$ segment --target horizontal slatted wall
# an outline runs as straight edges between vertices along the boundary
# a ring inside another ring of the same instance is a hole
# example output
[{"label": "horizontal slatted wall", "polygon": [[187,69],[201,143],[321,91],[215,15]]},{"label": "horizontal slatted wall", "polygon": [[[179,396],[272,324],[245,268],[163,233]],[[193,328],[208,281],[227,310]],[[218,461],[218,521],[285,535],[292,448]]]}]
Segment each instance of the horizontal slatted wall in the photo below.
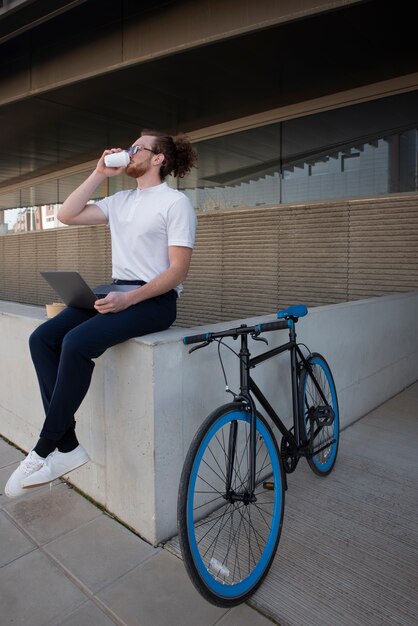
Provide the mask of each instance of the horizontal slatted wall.
[{"label": "horizontal slatted wall", "polygon": [[391,293],[418,290],[418,199],[395,199],[377,203],[362,202],[350,203],[350,236],[349,279],[347,301]]},{"label": "horizontal slatted wall", "polygon": [[195,248],[189,273],[178,307],[179,315],[177,323],[186,326],[192,326],[198,324],[197,320],[204,320],[200,323],[209,323],[219,321],[222,304],[223,241],[223,217],[219,215],[210,214],[198,217],[198,227],[196,237]]},{"label": "horizontal slatted wall", "polygon": [[349,213],[348,205],[328,204],[326,205],[287,207],[280,211],[279,217],[280,231],[279,237],[278,284],[278,298],[275,305],[285,306],[297,303],[307,303],[314,306],[345,301],[347,292],[348,230]]},{"label": "horizontal slatted wall", "polygon": [[[32,302],[36,301],[38,290],[38,280],[39,272],[37,268],[37,262],[38,258],[37,251],[37,240],[36,233],[28,233],[27,236],[19,238],[19,248],[17,253],[18,257],[19,276],[17,278],[17,284],[19,292],[18,298],[22,302]],[[24,275],[24,281],[20,278]]]},{"label": "horizontal slatted wall", "polygon": [[199,219],[197,245],[193,255],[190,276],[186,283],[184,295],[179,301],[177,325],[188,326],[275,312],[279,308],[295,303],[305,303],[309,306],[331,304],[392,293],[418,290],[418,195],[403,194],[386,198],[315,203],[308,205],[285,205],[264,209],[252,209],[212,214],[200,214]]},{"label": "horizontal slatted wall", "polygon": [[83,269],[83,277],[89,285],[93,286],[111,281],[111,259],[107,254],[106,237],[108,230],[106,226],[101,229],[97,229],[94,227],[82,228],[78,237],[78,259],[79,267]]},{"label": "horizontal slatted wall", "polygon": [[4,247],[4,254],[3,258],[4,264],[4,285],[2,291],[2,298],[6,300],[19,301],[19,292],[20,282],[27,282],[22,273],[22,263],[20,259],[20,236],[18,235],[14,237],[5,236],[0,238],[0,239]]},{"label": "horizontal slatted wall", "polygon": [[[185,327],[274,312],[277,308],[304,301],[309,307],[399,292],[418,290],[418,195],[403,194],[386,198],[320,203],[199,214],[196,246],[184,292],[179,301],[177,325]],[[44,269],[78,269],[91,286],[111,281],[111,248],[109,232],[106,226],[61,228],[33,233],[12,234],[0,237],[0,299],[43,305],[59,299],[39,274]]]},{"label": "horizontal slatted wall", "polygon": [[[57,266],[58,248],[57,241],[61,234],[58,230],[45,231],[37,234],[36,241],[36,250],[37,266],[40,271],[57,270]],[[60,302],[61,300],[44,279],[38,272],[37,277],[37,299],[36,304],[44,304],[54,302]],[[25,235],[19,235],[22,239]]]},{"label": "horizontal slatted wall", "polygon": [[273,310],[277,297],[276,279],[278,263],[278,229],[277,212],[266,210],[255,213],[246,211],[237,216],[232,213],[225,213],[224,218],[222,295],[221,319],[225,320],[268,313]]},{"label": "horizontal slatted wall", "polygon": [[100,283],[110,282],[111,276],[110,236],[106,226],[89,226],[54,229],[36,232],[8,235],[0,238],[0,299],[39,305],[54,302],[60,302],[60,298],[39,273],[45,270],[78,270],[92,287]]}]

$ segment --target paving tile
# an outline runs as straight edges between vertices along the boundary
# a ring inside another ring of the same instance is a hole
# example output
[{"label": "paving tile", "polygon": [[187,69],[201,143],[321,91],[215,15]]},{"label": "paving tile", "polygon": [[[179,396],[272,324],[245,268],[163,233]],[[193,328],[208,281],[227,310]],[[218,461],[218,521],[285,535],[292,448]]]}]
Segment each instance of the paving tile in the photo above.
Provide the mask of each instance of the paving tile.
[{"label": "paving tile", "polygon": [[402,391],[402,395],[406,397],[413,397],[416,399],[418,399],[418,383],[415,383],[407,388],[403,393]]},{"label": "paving tile", "polygon": [[[374,433],[379,433],[383,430],[402,438],[410,436],[417,436],[418,432],[418,424],[416,418],[416,412],[417,399],[412,399],[407,402],[403,402],[400,398],[395,401],[391,401],[373,411],[360,421],[350,427],[356,430],[361,426],[362,431],[374,430]],[[350,428],[346,430],[349,432]]]},{"label": "paving tile", "polygon": [[35,549],[36,545],[20,531],[10,519],[8,519],[4,513],[0,510],[0,544],[1,548],[0,555],[0,567],[3,566]]},{"label": "paving tile", "polygon": [[350,431],[344,431],[344,438],[340,439],[343,447],[349,450],[353,450],[353,455],[366,458],[373,463],[384,465],[387,470],[393,471],[395,475],[404,475],[409,478],[413,475],[418,476],[418,467],[416,463],[416,453],[406,438],[404,442],[396,441],[396,433],[395,432],[392,441],[381,432],[378,436],[372,437],[369,432]]},{"label": "paving tile", "polygon": [[106,515],[102,515],[77,529],[47,544],[44,548],[59,561],[62,565],[68,569],[94,593],[115,580],[141,563],[150,558],[159,551],[140,539],[134,534]]},{"label": "paving tile", "polygon": [[247,605],[243,605],[232,609],[217,623],[217,626],[274,626],[274,622],[269,619]]},{"label": "paving tile", "polygon": [[49,558],[38,549],[16,560],[0,569],[0,590],[1,622],[2,626],[20,624],[34,626],[43,626],[54,619],[58,618],[60,614],[67,614],[85,602],[85,596]]},{"label": "paving tile", "polygon": [[40,544],[46,543],[102,515],[102,511],[64,483],[59,482],[51,491],[41,492],[28,498],[20,498],[17,502],[12,501],[5,507],[9,515]]},{"label": "paving tile", "polygon": [[195,589],[189,580],[181,561],[163,550],[154,558],[130,572],[98,594],[99,599],[117,615],[129,626],[171,626],[175,625],[188,626],[211,626],[218,623],[219,619],[225,614],[226,610],[214,606],[204,600]]},{"label": "paving tile", "polygon": [[13,463],[20,462],[26,456],[13,446],[9,444],[0,438],[0,468],[4,467]]},{"label": "paving tile", "polygon": [[93,602],[89,601],[74,612],[73,612],[62,620],[55,621],[47,626],[111,626],[116,623],[118,624],[121,622],[116,622],[108,616],[96,605]]}]

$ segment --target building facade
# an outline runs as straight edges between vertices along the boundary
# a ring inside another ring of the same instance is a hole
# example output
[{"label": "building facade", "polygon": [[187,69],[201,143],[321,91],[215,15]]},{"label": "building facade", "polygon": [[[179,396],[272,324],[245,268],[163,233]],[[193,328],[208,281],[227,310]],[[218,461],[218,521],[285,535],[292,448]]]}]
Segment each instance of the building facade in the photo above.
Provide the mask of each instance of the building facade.
[{"label": "building facade", "polygon": [[[199,217],[198,238],[189,280],[180,307],[180,323],[185,325],[269,312],[282,305],[301,300],[313,305],[418,288],[418,184],[417,180],[418,60],[414,22],[409,2],[303,0],[297,3],[282,0],[240,1],[149,1],[145,7],[134,0],[57,2],[51,12],[44,13],[43,2],[8,2],[0,10],[0,110],[4,148],[0,156],[0,208],[5,209],[59,204],[88,175],[104,148],[130,146],[143,127],[188,133],[199,155],[198,167],[176,184],[191,198]],[[62,229],[39,209],[39,221],[54,228],[24,241],[25,233],[0,238],[0,298],[19,299],[31,292],[22,283],[45,266],[80,270],[90,281],[110,279],[109,243],[107,229]],[[109,181],[96,191],[97,198],[130,186],[133,182],[123,175]],[[7,284],[16,254],[20,259],[15,292]],[[30,244],[36,262],[29,272],[23,260]],[[51,296],[39,282],[35,303]]]}]

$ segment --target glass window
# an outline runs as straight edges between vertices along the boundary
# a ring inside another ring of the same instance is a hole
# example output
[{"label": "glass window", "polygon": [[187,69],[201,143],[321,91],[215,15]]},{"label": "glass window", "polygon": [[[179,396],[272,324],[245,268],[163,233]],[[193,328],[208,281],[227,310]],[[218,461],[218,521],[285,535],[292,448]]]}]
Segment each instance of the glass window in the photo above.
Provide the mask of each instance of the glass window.
[{"label": "glass window", "polygon": [[[183,179],[176,180],[168,176],[167,183],[184,191],[190,198],[194,206],[201,211],[232,210],[248,207],[276,206],[282,203],[307,203],[311,201],[418,191],[418,90],[397,95],[234,133],[194,143],[198,156],[198,166]],[[74,175],[53,180],[9,194],[0,195],[0,208],[41,206],[52,201],[61,202],[85,179],[89,172],[81,172]],[[98,188],[93,197],[97,198],[136,186],[136,181],[124,175],[111,178]],[[0,234],[9,231],[17,216],[7,210],[0,221]]]},{"label": "glass window", "polygon": [[195,207],[203,211],[277,204],[280,193],[280,123],[199,142],[194,146],[198,154],[198,167],[193,169],[189,175],[179,181],[179,188],[190,197]]},{"label": "glass window", "polygon": [[415,91],[295,119],[199,142],[195,145],[199,158],[198,167],[178,185],[191,199],[195,207],[202,211],[257,206],[361,196],[373,196],[382,194],[417,191],[417,161],[418,91]]}]

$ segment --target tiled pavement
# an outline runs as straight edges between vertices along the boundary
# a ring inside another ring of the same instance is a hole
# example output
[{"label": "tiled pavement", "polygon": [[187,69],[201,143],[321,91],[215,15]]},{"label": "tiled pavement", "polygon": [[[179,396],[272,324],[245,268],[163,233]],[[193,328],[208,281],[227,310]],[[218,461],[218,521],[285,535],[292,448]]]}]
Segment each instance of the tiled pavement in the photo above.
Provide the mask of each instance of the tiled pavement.
[{"label": "tiled pavement", "polygon": [[418,387],[416,383],[344,431],[341,436],[339,455],[335,471],[324,480],[316,478],[304,462],[289,478],[283,531],[278,553],[268,576],[249,604],[228,611],[212,606],[202,599],[188,580],[182,562],[167,549],[153,548],[92,504],[65,483],[59,481],[16,500],[9,500],[1,492],[8,476],[24,455],[0,439],[0,625],[17,624],[36,626],[104,626],[112,624],[138,626],[272,626],[272,622],[252,608],[271,616],[278,624],[289,626],[416,626],[418,611],[418,536],[416,518],[418,491],[417,439],[418,431]]},{"label": "tiled pavement", "polygon": [[47,486],[12,501],[2,493],[8,477],[24,455],[0,438],[0,626],[20,624],[24,626],[109,626],[113,624],[135,626],[272,626],[272,622],[247,605],[225,610],[211,605],[201,598],[189,581],[181,561],[165,550],[151,546],[99,509],[64,482],[55,481],[51,489]]}]

